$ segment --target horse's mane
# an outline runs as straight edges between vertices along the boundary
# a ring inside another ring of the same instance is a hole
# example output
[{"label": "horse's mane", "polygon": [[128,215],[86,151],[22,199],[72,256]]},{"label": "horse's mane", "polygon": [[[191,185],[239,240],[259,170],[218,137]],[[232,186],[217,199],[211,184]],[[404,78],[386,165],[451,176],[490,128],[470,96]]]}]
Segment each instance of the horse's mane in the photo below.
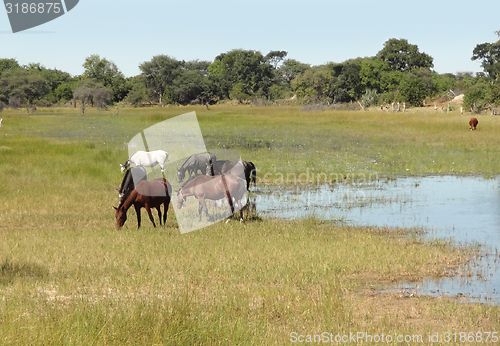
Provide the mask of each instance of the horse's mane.
[{"label": "horse's mane", "polygon": [[[144,168],[139,166],[134,166],[136,167],[132,167],[126,171],[120,187],[118,191],[119,191],[119,193],[123,195],[120,202],[119,206],[120,208],[133,190],[135,186],[134,175],[133,171],[140,171],[145,174],[145,178],[147,181],[147,174]],[[129,186],[133,187],[125,194],[126,190],[126,189]]]},{"label": "horse's mane", "polygon": [[[133,191],[135,190],[132,190],[128,195],[122,197],[121,202],[120,201],[118,208],[119,210],[123,205],[124,207],[124,205],[131,196]],[[131,205],[129,205],[127,209],[127,211],[130,206]]]},{"label": "horse's mane", "polygon": [[132,179],[131,169],[128,169],[125,173],[125,174],[120,187],[119,192],[122,193],[125,186],[127,186],[130,180],[131,179]]}]

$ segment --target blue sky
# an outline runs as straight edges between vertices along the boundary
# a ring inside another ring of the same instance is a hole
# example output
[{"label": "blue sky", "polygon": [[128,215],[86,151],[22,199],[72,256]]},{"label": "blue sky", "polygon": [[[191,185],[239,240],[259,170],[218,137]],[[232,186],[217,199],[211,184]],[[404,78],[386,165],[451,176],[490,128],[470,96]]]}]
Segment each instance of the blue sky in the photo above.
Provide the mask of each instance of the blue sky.
[{"label": "blue sky", "polygon": [[0,13],[0,58],[16,58],[21,65],[37,61],[48,68],[57,68],[77,76],[83,72],[82,64],[87,56],[97,54],[114,62],[127,77],[139,74],[138,65],[158,54],[165,54],[180,60],[212,60],[219,54],[237,48],[256,50],[266,55],[270,50],[286,50],[289,58],[313,65],[344,61],[351,58],[373,56],[383,47],[384,42],[391,38],[406,39],[434,58],[434,70],[440,73],[453,73],[467,71],[478,72],[482,70],[479,63],[471,61],[472,51],[478,43],[497,41],[495,31],[500,30],[500,0],[457,1],[427,0],[416,1],[372,0],[328,1],[319,0],[299,1],[266,0],[240,1],[236,0],[134,1],[129,0],[115,1],[80,0],[77,6],[65,15],[45,24],[16,34],[12,33],[6,12]]}]

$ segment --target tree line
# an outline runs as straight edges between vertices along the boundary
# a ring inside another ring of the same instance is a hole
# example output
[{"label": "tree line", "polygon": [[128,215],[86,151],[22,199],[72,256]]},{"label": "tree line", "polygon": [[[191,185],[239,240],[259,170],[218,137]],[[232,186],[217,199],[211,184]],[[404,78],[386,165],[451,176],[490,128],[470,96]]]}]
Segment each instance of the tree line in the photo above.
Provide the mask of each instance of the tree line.
[{"label": "tree line", "polygon": [[[433,58],[406,40],[393,38],[386,41],[380,51],[374,56],[347,60],[341,63],[329,63],[317,66],[312,66],[287,57],[287,51],[271,51],[264,56],[260,51],[237,49],[218,55],[213,61],[181,61],[167,55],[158,55],[139,65],[141,74],[127,79],[114,63],[97,55],[91,55],[83,62],[84,72],[77,77],[56,69],[48,69],[36,62],[22,66],[14,59],[0,59],[0,108],[6,105],[13,107],[49,106],[67,104],[105,108],[109,105],[122,102],[135,106],[177,104],[210,104],[232,100],[244,103],[257,100],[274,103],[291,102],[302,104],[315,103],[331,104],[357,102],[365,107],[403,101],[409,106],[422,106],[427,98],[449,97],[464,93],[464,106],[479,110],[486,105],[500,105],[500,42],[479,44],[474,48],[471,59],[480,61],[484,71],[476,74],[469,72],[439,74],[433,70]],[[500,31],[496,32],[500,39]]]}]

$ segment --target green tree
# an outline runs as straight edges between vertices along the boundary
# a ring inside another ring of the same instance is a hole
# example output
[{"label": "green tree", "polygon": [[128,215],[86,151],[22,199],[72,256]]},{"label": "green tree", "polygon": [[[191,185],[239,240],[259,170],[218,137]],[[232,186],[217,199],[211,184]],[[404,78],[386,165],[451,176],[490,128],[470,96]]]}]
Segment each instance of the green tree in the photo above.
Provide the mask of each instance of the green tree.
[{"label": "green tree", "polygon": [[310,65],[302,63],[296,60],[292,59],[286,59],[280,67],[278,71],[280,78],[283,82],[285,87],[290,87],[291,81],[295,78],[301,73],[305,72],[306,70],[310,68]]},{"label": "green tree", "polygon": [[425,53],[420,53],[417,45],[409,44],[406,39],[396,39],[392,38],[385,42],[382,50],[377,53],[376,57],[379,59],[388,63],[391,69],[398,71],[407,72],[411,71],[417,68],[425,68],[429,69],[433,67],[433,58]]},{"label": "green tree", "polygon": [[213,99],[216,92],[215,87],[209,79],[208,76],[209,73],[208,68],[211,62],[194,60],[196,61],[181,62],[182,67],[172,82],[172,84],[167,87],[168,91],[168,97],[170,102],[182,104],[184,105],[192,102],[205,104]]},{"label": "green tree", "polygon": [[237,100],[241,102],[242,101],[247,100],[251,97],[250,96],[244,92],[245,86],[243,83],[235,83],[229,94],[230,99],[233,100]]},{"label": "green tree", "polygon": [[331,83],[329,96],[333,98],[333,102],[347,102],[356,100],[360,98],[364,90],[361,81],[360,72],[362,59],[354,59],[352,60],[348,60],[342,63],[331,63],[326,66],[330,69],[333,77]]},{"label": "green tree", "polygon": [[456,87],[456,83],[457,77],[453,74],[449,73],[441,74],[435,72],[433,73],[432,74],[432,78],[434,86],[433,89],[434,89],[436,93],[447,94],[450,90],[454,91]]},{"label": "green tree", "polygon": [[[402,80],[399,89],[402,100],[409,104],[411,106],[418,107],[422,106],[424,100],[428,93],[428,87],[425,82],[424,79],[413,73],[407,73]],[[432,81],[431,86],[432,88]]]},{"label": "green tree", "polygon": [[271,65],[275,70],[278,69],[278,65],[280,65],[287,55],[287,51],[271,51],[264,57],[265,61]]},{"label": "green tree", "polygon": [[494,83],[490,83],[486,89],[485,90],[485,97],[484,99],[487,104],[491,104],[500,105],[500,76]]},{"label": "green tree", "polygon": [[500,41],[492,44],[488,43],[479,44],[474,48],[473,53],[471,60],[479,60],[483,69],[487,76],[493,79],[500,75]]},{"label": "green tree", "polygon": [[83,77],[93,79],[108,88],[112,89],[112,98],[114,102],[119,102],[125,97],[132,87],[126,80],[122,72],[118,68],[115,63],[104,58],[101,59],[99,55],[94,54],[86,58],[83,65],[84,69]]},{"label": "green tree", "polygon": [[291,82],[291,89],[297,96],[297,97],[306,101],[319,101],[325,99],[331,99],[331,89],[332,73],[325,65],[308,69],[296,76]]},{"label": "green tree", "polygon": [[59,102],[63,102],[64,103],[69,101],[73,99],[73,94],[77,87],[77,82],[73,80],[62,83],[51,93],[54,95],[54,101],[53,103]]},{"label": "green tree", "polygon": [[227,98],[236,83],[240,83],[244,86],[242,92],[250,96],[267,95],[268,89],[273,83],[274,74],[273,73],[273,67],[267,62],[265,57],[259,51],[235,49],[229,52],[221,54],[215,58],[214,62],[208,67],[209,75],[214,83],[217,87],[217,92],[221,98]]},{"label": "green tree", "polygon": [[173,80],[180,74],[181,62],[166,55],[157,55],[147,62],[143,62],[139,67],[143,75],[146,86],[151,92],[159,103],[161,106],[163,102],[163,96],[165,95],[165,91],[168,85],[172,84]]},{"label": "green tree", "polygon": [[463,103],[463,107],[466,109],[470,109],[472,113],[480,112],[486,104],[485,98],[486,96],[486,92],[484,88],[477,88],[470,91],[464,95]]},{"label": "green tree", "polygon": [[1,76],[3,72],[11,71],[15,69],[20,69],[21,67],[17,61],[18,60],[12,59],[0,59],[0,76]]},{"label": "green tree", "polygon": [[46,80],[41,75],[39,72],[34,73],[21,68],[22,69],[14,69],[3,72],[0,78],[0,100],[7,103],[11,97],[18,97],[21,102],[25,102],[29,105],[31,105],[45,96],[51,91]]},{"label": "green tree", "polygon": [[125,99],[126,102],[131,104],[134,107],[139,107],[149,100],[151,95],[147,90],[144,76],[141,74],[134,77],[129,78],[128,82],[132,85],[132,87]]},{"label": "green tree", "polygon": [[361,62],[359,74],[360,79],[360,83],[365,89],[375,90],[379,93],[389,91],[388,86],[383,84],[383,77],[391,70],[388,63],[377,58],[376,57],[364,59]]},{"label": "green tree", "polygon": [[97,82],[93,79],[82,79],[79,83],[73,95],[75,100],[80,100],[82,104],[82,110],[84,113],[86,104],[90,103],[92,106],[96,106],[99,108],[105,109],[111,101],[112,95],[112,88],[106,87],[101,83]]}]

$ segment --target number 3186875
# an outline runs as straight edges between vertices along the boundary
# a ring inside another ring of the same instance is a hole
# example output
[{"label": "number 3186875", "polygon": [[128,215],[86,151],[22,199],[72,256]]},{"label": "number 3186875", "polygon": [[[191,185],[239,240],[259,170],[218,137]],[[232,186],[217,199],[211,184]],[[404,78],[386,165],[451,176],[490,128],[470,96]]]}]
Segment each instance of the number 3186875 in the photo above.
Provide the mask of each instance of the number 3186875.
[{"label": "number 3186875", "polygon": [[20,4],[18,3],[14,4],[10,3],[5,3],[7,14],[14,13],[21,13],[25,14],[32,13],[30,14],[41,13],[60,13],[61,10],[60,3],[24,3]]}]

